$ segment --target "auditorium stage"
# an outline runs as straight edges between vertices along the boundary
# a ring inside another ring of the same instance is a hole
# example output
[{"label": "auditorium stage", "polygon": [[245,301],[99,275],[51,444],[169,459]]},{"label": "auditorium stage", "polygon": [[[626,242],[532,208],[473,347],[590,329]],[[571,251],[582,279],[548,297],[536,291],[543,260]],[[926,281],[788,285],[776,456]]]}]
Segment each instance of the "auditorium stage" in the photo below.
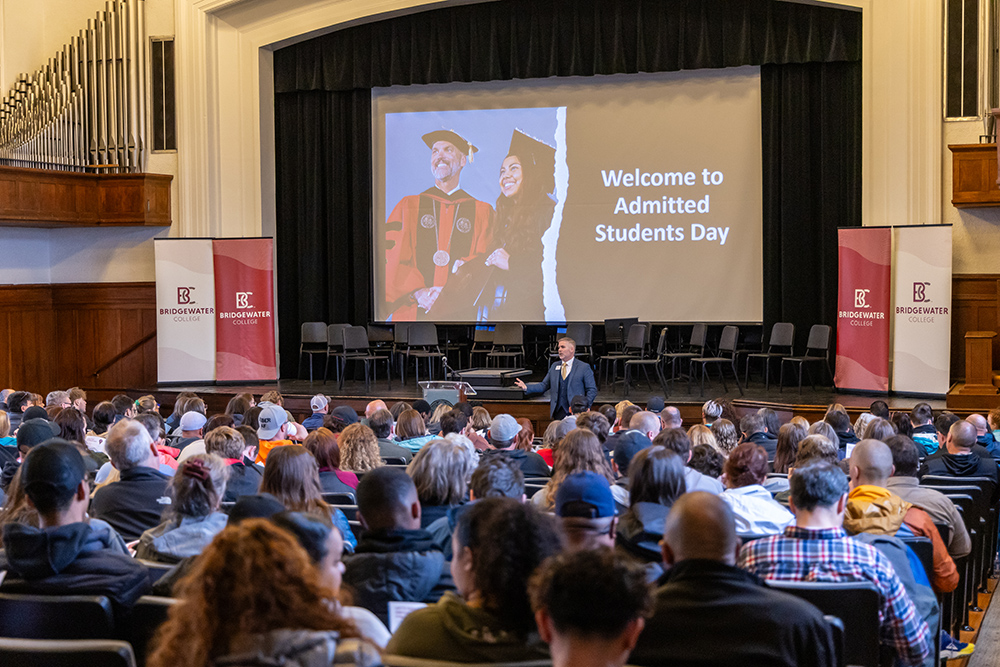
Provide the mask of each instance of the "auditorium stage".
[{"label": "auditorium stage", "polygon": [[[801,395],[794,386],[780,391],[774,383],[767,389],[755,376],[742,397],[732,382],[728,380],[728,392],[724,392],[718,380],[705,386],[704,396],[700,395],[697,383],[692,383],[690,392],[686,382],[678,381],[665,396],[666,403],[680,408],[687,426],[700,421],[700,406],[710,398],[724,397],[730,399],[741,414],[764,407],[775,409],[785,421],[794,415],[802,415],[811,421],[822,419],[829,404],[840,403],[845,406],[853,419],[878,398],[886,401],[892,410],[908,411],[917,403],[926,399],[901,396],[878,396],[838,393],[833,388],[804,386]],[[390,389],[383,378],[366,389],[363,381],[346,381],[341,390],[334,381],[282,380],[269,384],[158,386],[128,389],[129,395],[154,394],[163,406],[161,412],[167,416],[177,394],[183,391],[193,391],[206,401],[210,414],[223,411],[229,399],[237,393],[250,392],[259,400],[263,393],[276,389],[282,394],[286,408],[300,419],[310,414],[309,401],[311,396],[321,393],[331,398],[332,405],[348,405],[362,412],[367,403],[375,399],[384,399],[389,405],[400,400],[409,402],[421,398],[421,389],[409,376],[405,386],[395,378]],[[482,405],[493,414],[505,412],[530,419],[537,430],[545,427],[549,420],[549,403],[547,398],[532,397],[509,400],[482,400]],[[632,385],[627,399],[642,406],[651,395],[665,395],[655,381],[652,390],[643,379]],[[617,403],[625,398],[620,382],[612,386],[600,386],[596,404]],[[93,390],[89,401],[108,399],[118,391]],[[936,410],[946,409],[945,399],[926,400]],[[530,380],[541,380],[541,374],[536,372]],[[972,411],[955,410],[957,414],[964,415]]]}]

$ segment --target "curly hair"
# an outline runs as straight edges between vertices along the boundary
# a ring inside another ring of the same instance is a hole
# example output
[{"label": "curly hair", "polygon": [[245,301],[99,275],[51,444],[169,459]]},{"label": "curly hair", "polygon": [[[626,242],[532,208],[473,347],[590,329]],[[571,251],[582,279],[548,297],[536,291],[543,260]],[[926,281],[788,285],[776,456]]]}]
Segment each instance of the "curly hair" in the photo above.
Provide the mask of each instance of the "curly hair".
[{"label": "curly hair", "polygon": [[367,426],[360,423],[348,425],[339,435],[337,441],[340,451],[340,470],[364,473],[379,467],[382,463],[377,439],[373,431]]},{"label": "curly hair", "polygon": [[488,498],[476,502],[460,515],[455,531],[456,544],[460,549],[469,548],[472,555],[472,585],[482,600],[482,608],[493,614],[508,630],[527,635],[535,626],[528,595],[527,584],[529,577],[544,560],[562,550],[564,541],[561,527],[554,516],[539,512],[530,505],[508,498]]},{"label": "curly hair", "polygon": [[340,470],[341,455],[337,437],[331,430],[321,427],[308,434],[302,445],[312,453],[320,469]]},{"label": "curly hair", "polygon": [[577,416],[576,423],[577,428],[582,428],[594,432],[603,447],[610,432],[611,424],[604,415],[596,411],[588,411]]},{"label": "curly hair", "polygon": [[724,466],[724,472],[730,487],[735,488],[757,484],[761,484],[766,477],[768,466],[767,454],[765,449],[751,442],[745,442],[739,446],[731,453]]},{"label": "curly hair", "polygon": [[303,447],[298,445],[278,446],[270,451],[259,489],[260,493],[271,493],[290,511],[309,512],[321,515],[330,521],[332,517],[332,508],[323,500],[317,462],[311,453]]},{"label": "curly hair", "polygon": [[716,449],[709,445],[702,444],[693,448],[691,454],[691,458],[687,466],[705,475],[714,479],[718,479],[722,474],[725,461],[725,457]]},{"label": "curly hair", "polygon": [[778,473],[787,474],[789,469],[794,463],[800,442],[807,436],[807,428],[795,423],[790,422],[781,426],[778,432],[774,465],[774,472]]},{"label": "curly hair", "polygon": [[206,667],[222,656],[230,654],[235,639],[269,632],[277,628],[338,631],[341,637],[358,637],[359,633],[353,622],[342,617],[331,603],[337,594],[324,584],[321,575],[304,549],[290,533],[263,519],[249,519],[223,529],[195,562],[190,572],[177,585],[180,601],[169,610],[167,621],[159,628],[153,641],[153,649],[147,663],[151,667],[172,667],[176,665]]},{"label": "curly hair", "polygon": [[546,486],[546,509],[553,509],[558,488],[569,474],[580,472],[594,472],[603,476],[612,484],[615,480],[608,464],[597,436],[589,430],[578,428],[572,430],[564,437],[555,451],[554,458],[553,474]]}]

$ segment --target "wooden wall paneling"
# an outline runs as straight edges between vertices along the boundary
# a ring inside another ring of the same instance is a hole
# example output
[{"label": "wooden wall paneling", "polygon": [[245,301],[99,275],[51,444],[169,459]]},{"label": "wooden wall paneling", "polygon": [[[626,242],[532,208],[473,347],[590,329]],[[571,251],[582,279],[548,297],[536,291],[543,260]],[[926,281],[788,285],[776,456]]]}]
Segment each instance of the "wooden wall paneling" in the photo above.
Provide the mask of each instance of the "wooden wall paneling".
[{"label": "wooden wall paneling", "polygon": [[[965,332],[970,331],[997,330],[1000,319],[997,314],[1000,310],[1000,274],[954,274],[953,279],[951,357],[951,376],[953,380],[965,378]],[[1000,340],[994,338],[993,345],[994,367],[1000,362]]]}]

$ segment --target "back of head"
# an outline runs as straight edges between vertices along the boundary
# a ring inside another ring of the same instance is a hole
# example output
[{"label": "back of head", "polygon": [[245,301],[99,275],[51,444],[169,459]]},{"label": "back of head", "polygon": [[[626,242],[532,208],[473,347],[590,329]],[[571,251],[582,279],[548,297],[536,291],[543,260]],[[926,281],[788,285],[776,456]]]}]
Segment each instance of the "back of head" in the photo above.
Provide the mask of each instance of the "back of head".
[{"label": "back of head", "polygon": [[922,402],[915,405],[910,412],[910,416],[912,423],[916,426],[924,425],[928,423],[934,418],[932,407],[927,402]]},{"label": "back of head", "polygon": [[651,587],[646,581],[643,568],[605,548],[578,551],[558,555],[546,561],[532,577],[530,585],[532,608],[536,611],[544,610],[551,619],[555,630],[564,635],[586,639],[597,638],[611,641],[619,637],[634,620],[648,616],[652,613],[653,603]]},{"label": "back of head", "polygon": [[481,406],[474,406],[470,420],[474,429],[478,431],[488,429],[492,419],[491,415],[486,409]]},{"label": "back of head", "polygon": [[[576,427],[588,430],[595,434],[602,445],[606,442],[611,426],[606,417],[599,412],[593,411],[588,411],[577,416]],[[546,433],[549,433],[547,428]]]},{"label": "back of head", "polygon": [[414,503],[418,503],[416,486],[410,476],[398,468],[382,467],[366,473],[359,482],[356,492],[358,511],[367,529],[373,531],[399,529],[411,529],[419,527],[419,516],[413,517],[411,510]]},{"label": "back of head", "polygon": [[438,438],[428,443],[417,452],[407,468],[407,472],[414,481],[420,502],[424,506],[457,505],[464,499],[469,478],[475,465],[474,456],[461,444]]},{"label": "back of head", "polygon": [[836,465],[823,461],[809,464],[802,468],[796,468],[790,479],[791,501],[796,509],[811,512],[818,507],[825,508],[833,508],[839,500],[848,490],[848,479]]},{"label": "back of head", "polygon": [[667,406],[660,412],[660,417],[666,429],[681,428],[683,421],[680,411],[676,406]]},{"label": "back of head", "polygon": [[368,418],[368,425],[372,430],[376,437],[384,439],[389,437],[394,422],[391,413],[387,410],[381,409],[376,411]]},{"label": "back of head", "polygon": [[554,473],[563,475],[584,470],[598,471],[596,467],[604,471],[607,467],[603,452],[599,442],[594,434],[584,429],[573,429],[562,439],[554,458]]},{"label": "back of head", "polygon": [[396,434],[401,440],[405,440],[426,435],[426,426],[419,412],[415,410],[411,409],[402,412],[397,419],[396,428]]},{"label": "back of head", "polygon": [[524,476],[519,465],[513,460],[505,456],[489,456],[481,459],[479,464],[471,475],[470,490],[476,500],[497,497],[505,497],[520,500],[525,494]]},{"label": "back of head", "polygon": [[608,420],[609,424],[614,424],[617,418],[617,412],[615,406],[608,404],[604,404],[599,407],[597,411],[601,413]]},{"label": "back of head", "polygon": [[674,452],[680,456],[684,462],[688,460],[691,449],[691,443],[687,433],[680,428],[668,428],[661,431],[653,440],[652,444],[662,446]]},{"label": "back of head", "polygon": [[852,478],[856,477],[858,484],[884,487],[888,479],[892,475],[893,463],[892,452],[886,444],[878,440],[867,439],[861,441],[854,447],[850,459]]},{"label": "back of head", "polygon": [[225,410],[225,414],[234,415],[245,415],[251,406],[249,401],[244,394],[239,394],[230,399]]},{"label": "back of head", "polygon": [[[949,432],[952,425],[960,420],[959,416],[947,411],[941,413],[933,422],[935,429],[941,435],[946,436]],[[916,426],[919,424],[913,424]]]},{"label": "back of head", "polygon": [[949,430],[949,437],[951,442],[954,447],[960,450],[970,450],[972,446],[976,443],[977,436],[975,426],[968,422],[963,420],[958,420],[952,424]]},{"label": "back of head", "polygon": [[838,433],[845,433],[851,430],[851,424],[849,416],[846,413],[838,411],[831,411],[825,416],[824,421],[832,427]]},{"label": "back of head", "polygon": [[811,435],[821,435],[825,437],[839,450],[841,446],[840,439],[833,427],[828,423],[824,421],[814,422],[809,428],[807,432]]},{"label": "back of head", "polygon": [[8,412],[17,414],[23,411],[22,408],[30,404],[31,400],[31,393],[24,391],[14,391],[8,395],[7,400]]},{"label": "back of head", "polygon": [[766,476],[768,468],[767,452],[764,448],[751,442],[745,442],[731,452],[724,466],[724,472],[730,487],[736,488],[758,484],[762,484]]},{"label": "back of head", "polygon": [[722,407],[716,400],[709,400],[704,403],[702,407],[702,413],[705,419],[711,422],[721,417],[722,413]]},{"label": "back of head", "polygon": [[117,412],[114,405],[109,401],[102,401],[94,407],[92,415],[95,427],[95,431],[100,434],[106,432],[116,420],[117,416]]},{"label": "back of head", "polygon": [[401,413],[412,408],[411,404],[407,403],[403,401],[398,401],[392,405],[389,411],[394,420],[398,420]]},{"label": "back of head", "polygon": [[781,420],[775,411],[765,407],[758,410],[758,415],[760,415],[764,421],[765,426],[769,434],[776,436],[781,426]]},{"label": "back of head", "polygon": [[620,475],[627,476],[629,473],[631,461],[643,450],[651,446],[651,442],[645,434],[638,432],[629,432],[618,435],[612,456],[616,466]]},{"label": "back of head", "polygon": [[721,417],[713,422],[711,428],[717,444],[720,450],[727,453],[733,450],[738,443],[739,437],[735,424],[731,421]]},{"label": "back of head", "polygon": [[136,468],[146,462],[151,456],[151,446],[153,441],[148,432],[141,423],[131,420],[121,420],[108,432],[105,444],[105,450],[115,468],[122,472]]},{"label": "back of head", "polygon": [[308,434],[302,445],[312,453],[319,467],[331,470],[336,470],[340,469],[341,456],[337,438],[331,430],[321,427]]},{"label": "back of head", "polygon": [[589,402],[585,395],[574,395],[570,401],[570,411],[574,414],[579,414],[585,412],[589,409]]},{"label": "back of head", "polygon": [[630,503],[634,505],[639,502],[654,503],[670,507],[676,499],[686,492],[686,484],[684,474],[684,460],[674,452],[664,447],[654,445],[639,452],[630,463],[629,474]]},{"label": "back of head", "polygon": [[235,426],[235,421],[231,414],[217,414],[208,419],[203,429],[203,433],[207,434],[216,429],[222,427],[229,427],[231,428]]},{"label": "back of head", "polygon": [[793,466],[801,441],[807,436],[807,428],[797,423],[790,422],[781,426],[778,432],[774,465],[774,471],[780,473],[787,473],[789,467]]},{"label": "back of head", "polygon": [[317,463],[311,453],[300,445],[287,445],[273,448],[269,452],[260,487],[260,492],[272,494],[290,510],[297,511],[320,511],[329,512],[328,507],[322,502]]},{"label": "back of head", "polygon": [[246,444],[242,433],[233,428],[226,426],[222,426],[211,431],[204,437],[206,453],[217,455],[224,459],[241,459]]},{"label": "back of head", "polygon": [[766,426],[763,417],[755,413],[750,413],[741,418],[740,423],[740,429],[744,435],[748,437],[756,433],[764,432]]},{"label": "back of head", "polygon": [[661,429],[661,424],[659,416],[651,412],[646,411],[642,411],[635,414],[632,418],[630,424],[630,428],[644,434],[651,434],[653,438],[658,434]]},{"label": "back of head", "polygon": [[154,441],[165,437],[165,433],[164,422],[161,416],[155,412],[143,412],[136,415],[134,420],[144,426]]},{"label": "back of head", "polygon": [[892,423],[886,419],[880,418],[876,418],[868,424],[863,433],[857,435],[863,439],[867,439],[878,440],[884,442],[889,438],[896,435],[896,430]]},{"label": "back of head", "polygon": [[636,428],[632,425],[632,421],[636,415],[642,412],[642,408],[635,405],[628,405],[622,410],[622,414],[620,422],[622,429]]},{"label": "back of head", "polygon": [[686,466],[716,480],[722,475],[726,458],[716,449],[710,445],[703,444],[695,446],[692,450],[692,457]]},{"label": "back of head", "polygon": [[906,413],[897,412],[897,413],[892,414],[889,420],[895,428],[897,434],[912,437],[913,431],[913,424],[908,414]]},{"label": "back of head", "polygon": [[970,415],[965,419],[977,429],[977,434],[983,434],[989,430],[987,420],[980,414],[975,413]]},{"label": "back of head", "polygon": [[230,474],[230,467],[216,454],[198,454],[190,457],[180,464],[175,474],[171,479],[171,496],[172,500],[169,510],[172,516],[197,518],[207,516],[216,510],[225,494],[226,485]]},{"label": "back of head", "polygon": [[340,469],[358,472],[367,472],[381,466],[382,462],[377,439],[372,430],[366,425],[359,423],[348,425],[339,435],[337,441],[340,453]]},{"label": "back of head", "polygon": [[524,634],[535,628],[527,591],[528,578],[545,559],[561,551],[563,544],[561,529],[554,517],[539,512],[530,504],[524,504],[509,498],[490,498],[475,503],[459,515],[455,531],[456,545],[460,550],[470,549],[472,558],[471,584],[482,599],[482,607],[496,616],[507,629]]},{"label": "back of head", "polygon": [[885,442],[891,452],[894,469],[893,476],[902,477],[916,477],[919,466],[919,453],[916,445],[910,437],[903,435],[896,435],[888,438]]},{"label": "back of head", "polygon": [[51,440],[32,448],[24,458],[20,472],[20,479],[24,492],[40,514],[63,511],[69,506],[81,482],[85,479],[86,471],[83,459],[76,447],[66,441],[58,440]]},{"label": "back of head", "polygon": [[794,465],[796,469],[815,462],[822,461],[836,465],[838,460],[838,449],[834,443],[828,438],[822,435],[815,434],[807,436],[800,442]]},{"label": "back of head", "polygon": [[112,398],[112,403],[115,407],[117,414],[123,417],[131,410],[135,410],[135,400],[124,394],[118,394]]},{"label": "back of head", "polygon": [[259,446],[259,439],[256,428],[245,423],[236,429],[238,433],[242,436],[245,446],[248,451],[248,456],[253,459]]},{"label": "back of head", "polygon": [[876,400],[871,403],[869,411],[872,415],[878,418],[887,419],[889,418],[889,409],[887,403],[881,400]]},{"label": "back of head", "polygon": [[452,409],[443,414],[440,419],[440,435],[444,436],[450,433],[462,433],[465,429],[468,423],[468,418],[463,411]]},{"label": "back of head", "polygon": [[733,564],[738,544],[734,517],[728,504],[715,494],[699,491],[693,491],[682,496],[676,501],[667,517],[664,527],[664,541],[669,547],[675,563],[690,559],[704,559]]}]

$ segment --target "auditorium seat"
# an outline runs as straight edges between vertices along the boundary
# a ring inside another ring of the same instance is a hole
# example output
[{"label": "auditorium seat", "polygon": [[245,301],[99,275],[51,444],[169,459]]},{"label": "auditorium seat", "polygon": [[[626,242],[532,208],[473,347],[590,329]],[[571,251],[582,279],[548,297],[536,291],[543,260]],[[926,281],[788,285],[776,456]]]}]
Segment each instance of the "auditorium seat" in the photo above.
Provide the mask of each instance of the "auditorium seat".
[{"label": "auditorium seat", "polygon": [[552,660],[544,660],[517,662],[464,663],[418,658],[387,654],[383,656],[383,664],[387,667],[551,667]]},{"label": "auditorium seat", "polygon": [[350,326],[343,332],[344,338],[344,345],[342,354],[337,357],[341,360],[341,365],[338,390],[342,390],[348,362],[363,363],[365,391],[369,391],[370,381],[377,382],[377,363],[385,361],[388,387],[391,391],[391,361],[390,354],[375,354],[371,352],[366,328],[359,326]]},{"label": "auditorium seat", "polygon": [[671,363],[671,372],[670,381],[672,385],[677,376],[676,373],[676,365],[678,361],[703,356],[704,354],[707,336],[707,325],[703,323],[693,325],[687,348],[676,352],[669,352],[664,355],[665,360],[669,359]]},{"label": "auditorium seat", "polygon": [[608,374],[609,364],[612,370],[611,379],[612,385],[617,381],[617,365],[620,360],[623,364],[630,360],[642,359],[647,335],[648,324],[633,324],[629,328],[624,349],[621,353],[608,354],[600,358],[600,364],[603,369],[603,376],[602,387],[608,383]]},{"label": "auditorium seat", "polygon": [[[660,332],[656,349],[655,356],[637,359],[629,359],[624,362],[624,396],[628,397],[630,382],[631,368],[635,367],[642,368],[649,386],[652,389],[649,379],[647,368],[651,366],[656,374],[659,383],[664,394],[667,394],[666,380],[663,373],[664,355],[666,351],[666,341],[668,330],[665,326]],[[649,327],[645,326],[648,336]]]},{"label": "auditorium seat", "polygon": [[108,640],[38,640],[7,638],[0,638],[0,665],[35,667],[136,667],[136,662],[132,648],[127,642]]},{"label": "auditorium seat", "polygon": [[749,372],[751,359],[757,359],[763,360],[764,368],[765,390],[769,389],[769,371],[771,359],[779,359],[793,354],[795,326],[791,323],[779,323],[773,324],[767,350],[761,352],[747,354],[744,378],[744,383],[749,385],[750,376]]},{"label": "auditorium seat", "polygon": [[158,629],[166,620],[171,607],[177,603],[176,598],[147,595],[140,598],[124,619],[122,636],[131,644],[135,657],[136,664],[142,667],[146,661],[152,639]]},{"label": "auditorium seat", "polygon": [[[567,323],[565,336],[572,339],[576,343],[575,356],[577,358],[585,357],[589,360],[592,355],[592,347],[593,325],[589,323]],[[558,347],[558,339],[562,337],[557,334],[555,343],[549,353],[550,359],[558,358],[557,345]]]},{"label": "auditorium seat", "polygon": [[[327,381],[330,359],[332,357],[336,358],[343,353],[344,345],[344,332],[352,325],[344,323],[335,323],[327,326],[326,333],[326,362],[324,368],[324,382]],[[339,366],[335,363],[335,379],[339,379]]]},{"label": "auditorium seat", "polygon": [[[802,373],[807,364],[824,364],[832,382],[833,374],[829,360],[829,348],[831,332],[831,327],[827,325],[813,325],[810,330],[804,355],[798,356],[790,356],[782,357],[779,378],[779,392],[783,390],[783,382],[785,363],[798,364],[798,388],[800,395],[802,391]],[[811,373],[806,367],[806,371],[809,376],[811,386],[815,391],[815,384]]]},{"label": "auditorium seat", "polygon": [[534,495],[545,487],[545,484],[531,484],[525,483],[525,495],[527,499],[531,499]]},{"label": "auditorium seat", "polygon": [[349,521],[357,520],[358,507],[354,504],[331,504],[333,508],[341,510]]},{"label": "auditorium seat", "polygon": [[741,397],[744,393],[738,377],[736,362],[737,346],[739,338],[739,327],[730,325],[724,327],[719,345],[719,352],[717,356],[713,357],[696,356],[689,359],[688,388],[690,394],[690,386],[695,364],[701,364],[700,385],[700,396],[704,397],[704,384],[708,365],[712,364],[718,366],[724,390],[728,393],[728,388],[725,381],[725,376],[722,366],[727,363],[734,374],[734,378]]},{"label": "auditorium seat", "polygon": [[161,577],[174,568],[174,564],[164,563],[148,560],[136,558],[135,560],[139,562],[147,568],[150,574],[150,583],[155,584]]},{"label": "auditorium seat", "polygon": [[350,492],[332,492],[330,493],[322,493],[322,499],[327,503],[333,505],[356,505],[356,498],[354,493]]},{"label": "auditorium seat", "polygon": [[309,381],[313,382],[313,355],[326,353],[326,322],[305,322],[301,324],[300,335],[299,366],[297,374],[301,373],[302,360],[304,355],[308,355],[309,359]]},{"label": "auditorium seat", "polygon": [[[31,639],[109,639],[115,637],[115,622],[110,600],[104,596],[69,595],[65,596],[0,593],[0,637]],[[18,664],[1,661],[0,664]]]},{"label": "auditorium seat", "polygon": [[524,334],[523,325],[519,323],[501,323],[496,325],[493,334],[493,345],[491,351],[486,355],[488,367],[494,359],[498,368],[500,359],[509,360],[516,369],[518,359],[524,360],[525,353],[524,344]]}]

